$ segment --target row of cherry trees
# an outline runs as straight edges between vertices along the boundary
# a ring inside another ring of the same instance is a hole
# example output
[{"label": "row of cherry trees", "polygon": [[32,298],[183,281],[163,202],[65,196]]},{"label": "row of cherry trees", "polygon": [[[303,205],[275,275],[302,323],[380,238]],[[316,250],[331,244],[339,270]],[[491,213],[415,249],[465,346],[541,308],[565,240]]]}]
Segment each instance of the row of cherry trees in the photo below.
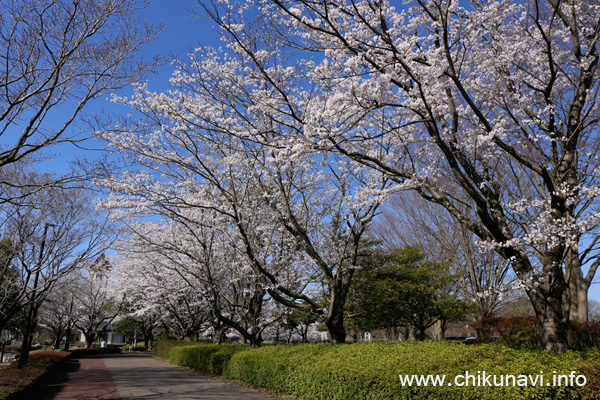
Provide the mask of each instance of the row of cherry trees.
[{"label": "row of cherry trees", "polygon": [[73,273],[86,270],[110,244],[114,231],[111,224],[103,213],[95,210],[91,194],[79,185],[63,182],[59,186],[54,175],[40,173],[19,162],[2,168],[2,198],[0,212],[0,235],[2,239],[0,249],[0,330],[13,333],[5,339],[9,342],[21,335],[23,344],[19,362],[23,365],[27,363],[27,357],[37,325],[39,310]]},{"label": "row of cherry trees", "polygon": [[[19,364],[25,365],[41,307],[50,301],[72,273],[85,270],[110,244],[112,232],[105,216],[95,210],[89,182],[89,171],[67,167],[65,159],[59,173],[40,172],[39,163],[57,157],[60,145],[66,153],[92,135],[82,133],[87,122],[94,119],[82,113],[99,97],[137,81],[157,63],[135,59],[134,54],[156,34],[156,29],[139,21],[135,14],[140,6],[133,0],[0,0],[1,17],[0,30],[0,188],[0,331],[5,339],[14,339],[15,330],[21,329],[23,344]],[[49,163],[42,168],[48,172]]]},{"label": "row of cherry trees", "polygon": [[[350,168],[337,157],[323,158],[305,151],[291,155],[287,149],[279,150],[231,135],[188,126],[180,114],[169,115],[168,127],[159,131],[147,130],[153,112],[148,112],[144,124],[119,135],[121,150],[144,160],[138,174],[130,172],[119,180],[107,179],[102,183],[121,195],[113,195],[103,203],[107,207],[122,208],[121,218],[135,218],[145,214],[162,217],[160,221],[131,223],[128,230],[131,237],[128,254],[138,257],[140,252],[161,255],[154,258],[154,263],[160,263],[162,273],[175,275],[209,303],[211,316],[220,322],[233,327],[252,343],[260,343],[260,333],[271,321],[262,321],[261,309],[271,299],[284,306],[308,312],[321,317],[336,342],[344,342],[346,335],[343,323],[344,304],[355,268],[359,266],[366,227],[373,217],[381,201],[380,197],[362,195],[360,190],[369,187],[378,190],[385,189],[389,181],[377,173]],[[236,309],[236,320],[221,311]]]},{"label": "row of cherry trees", "polygon": [[41,304],[37,321],[37,326],[40,331],[44,329],[50,334],[54,348],[60,348],[63,342],[65,351],[69,351],[72,334],[81,334],[87,348],[91,347],[93,343],[104,336],[108,327],[112,325],[115,320],[124,314],[125,302],[125,296],[115,294],[110,277],[112,268],[105,256],[101,255],[93,262],[88,262],[79,268],[73,270],[58,281],[40,303]]},{"label": "row of cherry trees", "polygon": [[[225,1],[201,4],[202,9],[221,29],[226,48],[197,50],[187,63],[178,63],[168,92],[156,93],[139,84],[133,98],[116,98],[137,112],[103,133],[105,140],[139,170],[104,179],[99,183],[117,193],[104,203],[106,207],[123,209],[126,216],[159,215],[170,229],[184,230],[196,243],[189,248],[178,233],[168,243],[185,268],[176,270],[206,281],[217,264],[237,269],[236,278],[250,279],[247,307],[257,307],[261,296],[322,316],[335,342],[344,342],[343,304],[355,268],[359,266],[364,232],[380,205],[394,191],[412,190],[424,199],[442,207],[465,229],[508,262],[527,293],[539,321],[543,346],[548,350],[565,351],[568,321],[587,319],[587,292],[599,263],[597,256],[598,194],[598,81],[599,4],[592,1],[533,0],[524,2],[500,0],[458,2],[453,0],[407,1],[396,7],[385,0],[328,2],[266,0],[240,3]],[[311,295],[321,285],[325,296],[322,302]],[[149,240],[146,228],[136,230]],[[219,302],[216,291],[207,298]]]}]

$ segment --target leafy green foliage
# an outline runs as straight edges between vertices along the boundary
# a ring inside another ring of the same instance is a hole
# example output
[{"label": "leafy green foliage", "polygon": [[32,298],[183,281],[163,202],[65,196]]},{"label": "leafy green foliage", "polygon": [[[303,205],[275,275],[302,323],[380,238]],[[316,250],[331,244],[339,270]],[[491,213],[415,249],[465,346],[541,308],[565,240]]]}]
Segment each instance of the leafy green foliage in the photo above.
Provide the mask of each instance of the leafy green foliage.
[{"label": "leafy green foliage", "polygon": [[[170,340],[162,338],[154,344],[154,357],[165,360],[169,360],[171,352],[175,347],[188,346],[195,344],[188,341],[182,340]],[[207,344],[213,343],[210,339],[208,340],[201,340],[194,343],[198,344],[200,343]]]},{"label": "leafy green foliage", "polygon": [[434,263],[427,261],[424,254],[413,246],[387,253],[375,253],[371,259],[355,276],[350,300],[348,304],[349,324],[363,330],[370,330],[380,328],[394,328],[407,325],[415,328],[421,340],[425,339],[425,330],[439,320],[451,321],[459,319],[472,309],[470,305],[454,296],[451,289],[456,280],[444,263]]},{"label": "leafy green foliage", "polygon": [[[494,344],[467,346],[459,343],[440,342],[362,343],[334,346],[327,344],[281,345],[252,348],[246,345],[196,345],[181,347],[171,346],[170,363],[195,368],[255,386],[265,388],[272,392],[296,396],[304,400],[351,400],[374,399],[380,400],[415,399],[507,400],[512,399],[572,399],[597,398],[600,391],[600,353],[597,349],[586,352],[570,351],[564,354],[551,353],[536,349],[523,348],[517,349]],[[453,382],[456,375],[464,375],[468,370],[472,375],[484,370],[488,375],[544,375],[544,382],[552,382],[552,373],[568,375],[572,370],[587,377],[586,387],[526,386],[483,387],[471,386],[402,386],[398,375],[446,375],[446,382]]]},{"label": "leafy green foliage", "polygon": [[[513,349],[497,345],[467,346],[458,343],[438,342],[403,342],[399,343],[364,343],[340,346],[322,345],[271,346],[239,352],[233,356],[224,371],[225,378],[235,379],[279,393],[292,394],[306,400],[353,399],[375,399],[380,400],[395,399],[575,399],[594,394],[598,384],[599,353],[595,351],[588,354],[573,352],[561,355],[530,349]],[[398,375],[429,374],[446,374],[446,382],[453,382],[455,376],[466,372],[475,374],[479,371],[499,375],[539,374],[544,370],[546,382],[551,379],[552,371],[568,374],[572,371],[586,375],[588,382],[585,388],[559,387],[526,387],[510,386],[504,387],[410,386],[402,387]]]},{"label": "leafy green foliage", "polygon": [[127,316],[116,323],[113,329],[113,332],[124,335],[128,340],[129,344],[133,344],[134,340],[141,336],[144,327],[143,323],[131,316]]},{"label": "leafy green foliage", "polygon": [[176,365],[184,366],[194,368],[199,370],[217,375],[222,375],[224,367],[235,353],[248,349],[249,345],[235,344],[227,345],[206,344],[202,345],[194,345],[182,347],[176,347],[171,350],[169,362]]},{"label": "leafy green foliage", "polygon": [[[134,346],[129,344],[124,345],[122,348],[122,352],[126,352],[130,351],[141,352],[145,351],[145,347],[143,343],[139,344]],[[130,349],[131,347],[131,351]]]}]

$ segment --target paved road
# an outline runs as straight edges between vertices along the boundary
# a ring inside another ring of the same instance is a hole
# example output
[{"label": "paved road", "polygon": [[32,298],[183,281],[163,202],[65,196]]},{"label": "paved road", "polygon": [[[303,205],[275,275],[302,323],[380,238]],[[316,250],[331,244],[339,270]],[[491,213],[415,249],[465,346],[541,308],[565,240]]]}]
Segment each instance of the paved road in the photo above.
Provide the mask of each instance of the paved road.
[{"label": "paved road", "polygon": [[273,400],[274,397],[252,391],[238,386],[202,376],[164,362],[152,359],[149,354],[134,353],[131,354],[106,355],[102,357],[86,358],[71,361],[78,364],[72,365],[66,381],[56,385],[54,390],[59,392],[52,398],[56,400],[127,399],[132,400],[136,399],[219,400]]}]

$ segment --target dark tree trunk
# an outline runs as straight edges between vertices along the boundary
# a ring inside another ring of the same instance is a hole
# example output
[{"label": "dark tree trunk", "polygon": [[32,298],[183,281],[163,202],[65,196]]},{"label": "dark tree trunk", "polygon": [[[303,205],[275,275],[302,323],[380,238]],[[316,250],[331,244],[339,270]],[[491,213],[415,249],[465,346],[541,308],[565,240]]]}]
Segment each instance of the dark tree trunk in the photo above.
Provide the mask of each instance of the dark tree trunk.
[{"label": "dark tree trunk", "polygon": [[92,331],[94,330],[89,330],[87,331],[83,331],[86,343],[85,342],[86,346],[87,349],[91,348],[91,347],[93,343],[100,335],[100,333],[96,334]]},{"label": "dark tree trunk", "polygon": [[251,347],[260,347],[262,343],[262,336],[260,335],[252,335],[252,339],[251,337],[249,340]]},{"label": "dark tree trunk", "polygon": [[329,311],[324,321],[329,331],[333,344],[341,344],[345,343],[347,334],[344,325],[344,310],[347,296],[349,289],[353,273],[353,269],[341,274],[335,278],[335,283],[331,289],[331,294],[330,298]]},{"label": "dark tree trunk", "polygon": [[58,334],[57,334],[54,341],[53,348],[55,349],[59,349],[60,347],[60,343],[63,336],[62,337],[62,332]]},{"label": "dark tree trunk", "polygon": [[308,330],[310,325],[306,324],[301,330],[301,335],[302,343],[307,343],[308,341]]},{"label": "dark tree trunk", "polygon": [[146,331],[145,333],[144,331],[144,350],[145,352],[149,351],[150,347],[150,339],[151,335],[147,335]]},{"label": "dark tree trunk", "polygon": [[65,334],[65,342],[64,351],[69,351],[70,346],[71,328],[69,325],[66,329]]},{"label": "dark tree trunk", "polygon": [[568,322],[563,309],[563,293],[551,290],[544,294],[537,291],[529,294],[536,316],[540,330],[540,338],[542,347],[547,351],[564,352],[568,349]]},{"label": "dark tree trunk", "polygon": [[217,328],[213,328],[213,343],[216,344],[222,344],[224,340],[226,332],[227,331],[229,327],[223,324],[222,324]]},{"label": "dark tree trunk", "polygon": [[37,324],[37,308],[30,312],[30,316],[26,322],[24,331],[23,336],[23,342],[21,346],[20,357],[18,363],[18,367],[21,368],[27,365],[28,359],[32,344],[34,332],[36,328]]},{"label": "dark tree trunk", "polygon": [[328,329],[330,335],[332,339],[332,344],[342,344],[346,342],[346,331],[344,327],[343,314],[341,313],[336,313],[331,318],[327,319],[325,323]]}]

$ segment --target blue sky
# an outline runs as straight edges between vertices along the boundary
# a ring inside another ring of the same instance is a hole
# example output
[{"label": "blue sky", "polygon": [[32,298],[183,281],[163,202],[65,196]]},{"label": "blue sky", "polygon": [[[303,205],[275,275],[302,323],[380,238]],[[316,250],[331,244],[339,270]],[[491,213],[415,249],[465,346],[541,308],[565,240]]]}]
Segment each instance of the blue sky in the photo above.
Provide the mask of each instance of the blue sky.
[{"label": "blue sky", "polygon": [[[214,23],[207,18],[203,18],[191,14],[190,10],[200,11],[197,0],[178,0],[174,1],[162,0],[151,0],[149,6],[140,12],[143,19],[155,25],[165,24],[164,30],[144,50],[143,55],[147,57],[156,54],[169,58],[174,55],[183,60],[187,59],[187,54],[191,53],[195,48],[208,45],[217,47],[222,45],[214,28]],[[158,69],[158,74],[149,77],[149,82],[152,87],[163,84],[171,74],[172,69],[168,64]]]},{"label": "blue sky", "polygon": [[[147,7],[138,11],[138,15],[143,21],[151,23],[156,27],[163,25],[163,30],[139,52],[138,56],[144,59],[150,59],[157,54],[164,59],[164,64],[157,68],[155,72],[145,77],[150,89],[156,91],[168,90],[169,86],[168,81],[173,71],[170,61],[175,57],[185,61],[190,53],[200,46],[221,46],[222,44],[214,28],[214,23],[207,18],[202,18],[192,13],[193,8],[199,11],[197,0],[151,0]],[[60,173],[66,171],[68,162],[80,157],[94,158],[94,151],[84,151],[69,144],[55,146],[44,154],[50,158],[41,164],[42,169],[49,169]],[[87,105],[84,111],[90,114],[125,114],[130,111],[123,106],[114,104],[109,101],[110,94],[106,94]],[[131,95],[132,87],[126,87],[118,95]],[[91,142],[82,145],[88,149],[99,147],[96,143]]]}]

